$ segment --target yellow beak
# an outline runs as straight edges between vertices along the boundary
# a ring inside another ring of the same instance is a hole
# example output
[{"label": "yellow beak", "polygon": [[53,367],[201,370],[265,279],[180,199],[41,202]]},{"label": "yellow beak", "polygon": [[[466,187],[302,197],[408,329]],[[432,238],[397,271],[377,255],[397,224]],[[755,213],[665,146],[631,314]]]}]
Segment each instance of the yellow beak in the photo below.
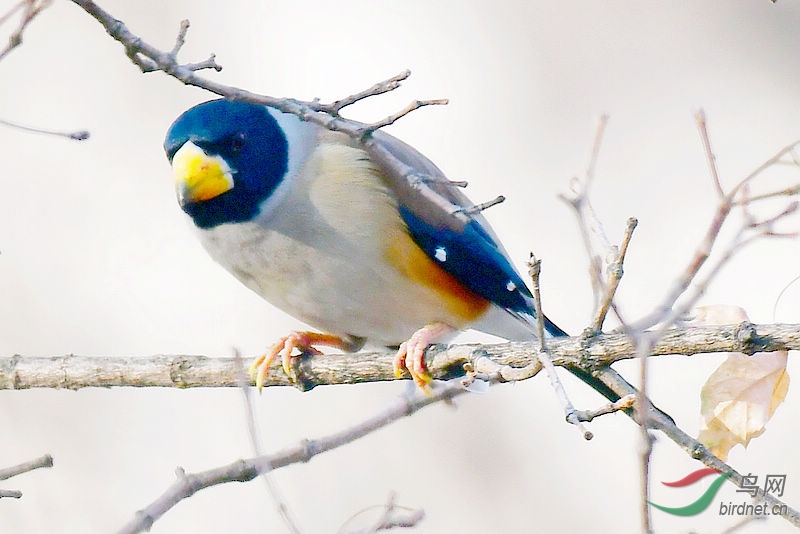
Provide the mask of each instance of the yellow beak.
[{"label": "yellow beak", "polygon": [[228,191],[234,187],[233,174],[227,162],[221,156],[211,156],[207,154],[199,147],[190,142],[186,142],[175,154],[172,161],[173,174],[179,203],[183,206],[189,203],[200,202],[212,199]]}]

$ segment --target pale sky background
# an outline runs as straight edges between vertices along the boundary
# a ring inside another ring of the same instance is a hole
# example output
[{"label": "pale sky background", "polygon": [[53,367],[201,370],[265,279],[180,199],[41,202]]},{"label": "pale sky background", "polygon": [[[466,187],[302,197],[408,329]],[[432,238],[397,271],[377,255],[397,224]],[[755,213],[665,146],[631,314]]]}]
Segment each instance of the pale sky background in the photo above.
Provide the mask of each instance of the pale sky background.
[{"label": "pale sky background", "polygon": [[[797,1],[563,2],[286,1],[213,3],[101,1],[102,5],[151,43],[170,49],[181,18],[193,23],[182,59],[196,62],[214,51],[225,70],[206,76],[270,95],[334,100],[410,67],[414,74],[401,90],[363,104],[349,116],[373,121],[417,98],[451,98],[450,106],[418,111],[389,130],[429,156],[453,179],[470,181],[469,195],[479,202],[503,193],[509,200],[487,214],[520,268],[531,249],[543,260],[544,307],[551,318],[569,332],[586,326],[592,303],[584,256],[573,214],[557,197],[585,169],[597,115],[611,115],[597,171],[593,202],[611,238],[618,239],[628,216],[640,218],[619,297],[622,308],[633,318],[651,309],[686,262],[714,212],[714,195],[692,113],[704,107],[722,179],[730,185],[800,135],[800,5]],[[175,201],[170,171],[161,146],[166,129],[179,112],[212,96],[156,73],[142,76],[96,22],[69,2],[58,0],[26,31],[24,44],[0,64],[0,118],[53,129],[89,129],[92,140],[80,143],[0,127],[4,171],[0,207],[0,355],[50,356],[67,354],[132,356],[158,354],[255,355],[299,323],[261,300],[206,257]],[[546,379],[527,381],[429,409],[340,450],[278,472],[275,478],[303,532],[334,532],[350,515],[397,492],[399,503],[426,509],[418,533],[638,531],[638,430],[624,415],[605,416],[590,426],[597,437],[588,444],[566,423]],[[0,392],[0,465],[9,466],[51,452],[56,466],[0,483],[25,492],[22,500],[0,499],[0,532],[114,532],[173,482],[175,466],[199,471],[252,455],[240,391],[234,390],[111,390]],[[390,405],[406,385],[393,383],[316,389],[309,393],[270,388],[258,400],[258,420],[267,452],[342,428]],[[750,247],[718,277],[703,302],[743,305],[754,322],[798,322],[800,288],[793,286],[772,312],[778,294],[798,273],[798,241],[769,241]],[[262,484],[257,482],[206,489],[156,522],[153,532],[284,531]],[[800,412],[796,383],[763,436],[730,457],[744,474],[787,474],[785,500],[800,507],[800,477],[796,425]],[[654,398],[692,435],[699,429],[699,388],[722,356],[654,360],[651,388]],[[659,436],[652,461],[654,502],[679,507],[697,498],[704,488],[680,491],[659,485],[700,467],[669,441]],[[721,532],[739,518],[720,518],[715,506],[693,519],[653,512],[658,532]],[[572,398],[581,409],[600,405],[599,397],[567,378]],[[789,532],[788,523],[776,520],[751,524],[740,532]],[[715,503],[745,500],[730,484],[720,491]],[[633,377],[635,366],[618,366]]]}]

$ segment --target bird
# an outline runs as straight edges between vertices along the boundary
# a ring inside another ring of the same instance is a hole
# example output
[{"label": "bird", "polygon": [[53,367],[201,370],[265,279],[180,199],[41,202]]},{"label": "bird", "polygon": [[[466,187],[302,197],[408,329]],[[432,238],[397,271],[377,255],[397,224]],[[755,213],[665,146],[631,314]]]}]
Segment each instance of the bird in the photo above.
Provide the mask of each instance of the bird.
[{"label": "bird", "polygon": [[[408,375],[424,390],[432,382],[424,362],[425,349],[434,342],[446,342],[459,332],[469,328],[511,340],[536,340],[537,322],[533,296],[485,217],[436,165],[414,148],[379,129],[370,134],[379,151],[370,151],[360,141],[272,107],[221,98],[199,104],[182,113],[169,128],[163,146],[172,168],[178,203],[193,222],[202,244],[213,259],[265,300],[318,331],[297,331],[280,338],[253,365],[252,372],[259,390],[274,359],[280,357],[287,375],[295,350],[319,355],[321,346],[356,352],[366,343],[396,348],[394,367],[397,377]],[[569,369],[609,398],[617,397],[586,371]],[[545,336],[564,337],[564,331],[544,316]],[[426,183],[428,196],[410,184],[409,174]],[[387,162],[387,153],[407,168],[405,175]]]}]

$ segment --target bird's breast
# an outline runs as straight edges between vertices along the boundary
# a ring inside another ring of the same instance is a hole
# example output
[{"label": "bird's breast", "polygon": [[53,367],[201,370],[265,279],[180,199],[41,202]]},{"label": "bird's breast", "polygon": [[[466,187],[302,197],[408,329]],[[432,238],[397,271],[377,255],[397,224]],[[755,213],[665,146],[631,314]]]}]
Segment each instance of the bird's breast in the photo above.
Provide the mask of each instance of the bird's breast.
[{"label": "bird's breast", "polygon": [[353,335],[386,344],[399,344],[424,324],[439,321],[458,328],[465,327],[487,310],[489,303],[464,287],[427,256],[413,241],[398,211],[396,199],[362,149],[335,143],[322,143],[311,155],[295,175],[285,180],[282,202],[252,222],[221,225],[201,231],[201,240],[212,257],[252,290],[284,311],[310,325],[332,333]]}]

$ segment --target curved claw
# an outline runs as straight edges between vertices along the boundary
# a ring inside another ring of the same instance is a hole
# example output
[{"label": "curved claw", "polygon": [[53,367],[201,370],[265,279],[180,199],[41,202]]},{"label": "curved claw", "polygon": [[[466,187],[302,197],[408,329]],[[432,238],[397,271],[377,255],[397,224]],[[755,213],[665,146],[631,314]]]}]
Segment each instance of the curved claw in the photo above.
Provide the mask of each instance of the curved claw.
[{"label": "curved claw", "polygon": [[402,378],[406,369],[416,385],[426,393],[431,393],[430,385],[433,380],[425,365],[424,359],[426,348],[443,336],[453,331],[452,327],[443,323],[431,323],[413,333],[409,340],[401,344],[394,360],[394,372],[396,377]]},{"label": "curved claw", "polygon": [[261,392],[267,375],[276,357],[280,355],[282,367],[286,375],[292,380],[296,378],[292,369],[292,358],[298,357],[292,353],[297,349],[302,354],[319,355],[323,353],[314,347],[314,345],[322,345],[334,347],[343,350],[348,350],[351,346],[350,342],[334,335],[311,332],[294,332],[281,338],[267,350],[265,354],[256,359],[250,369],[250,375],[254,378],[257,389]]}]

